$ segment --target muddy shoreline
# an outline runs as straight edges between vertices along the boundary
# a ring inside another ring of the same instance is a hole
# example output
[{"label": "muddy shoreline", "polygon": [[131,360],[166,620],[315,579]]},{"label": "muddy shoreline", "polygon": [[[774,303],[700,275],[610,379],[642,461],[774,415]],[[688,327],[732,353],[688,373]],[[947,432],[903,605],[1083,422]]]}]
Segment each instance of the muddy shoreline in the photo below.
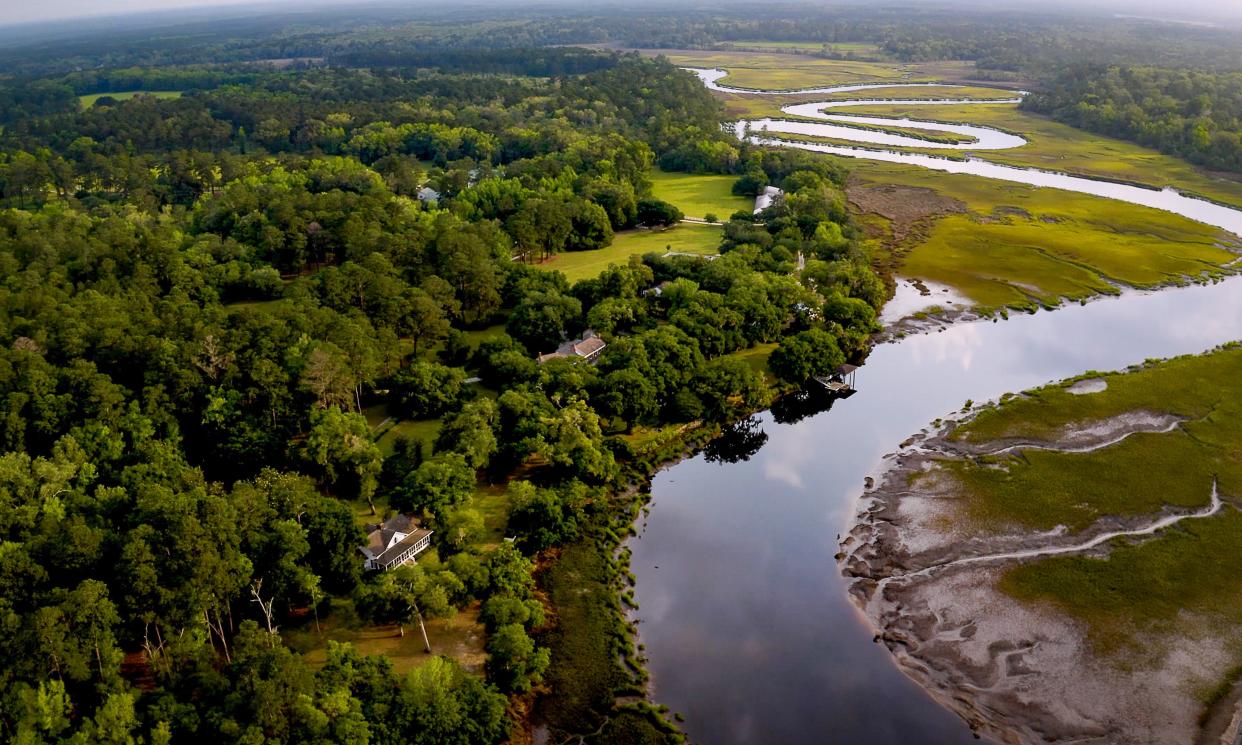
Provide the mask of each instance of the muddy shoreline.
[{"label": "muddy shoreline", "polygon": [[1061,528],[1042,532],[1003,530],[983,535],[962,528],[966,515],[953,481],[938,474],[937,461],[1034,448],[1083,452],[1104,447],[1137,433],[1168,431],[1181,421],[1168,414],[1139,411],[1065,430],[1053,442],[1005,440],[974,445],[952,439],[953,431],[974,414],[966,414],[922,430],[885,458],[880,471],[870,479],[857,516],[837,555],[853,602],[877,631],[875,640],[886,645],[903,671],[965,720],[980,737],[1008,745],[1041,743],[1160,744],[1177,742],[1234,745],[1242,720],[1242,685],[1237,685],[1201,724],[1202,704],[1191,686],[1225,678],[1222,649],[1229,639],[1182,638],[1158,665],[1122,664],[1094,655],[1079,624],[1051,609],[1017,603],[996,588],[1003,571],[1024,559],[1005,557],[1009,552],[1073,550],[1082,555],[1104,555],[1105,544],[1079,551],[1074,548],[1116,532],[1141,531],[1162,520],[1167,524],[1200,515],[1166,509],[1163,514],[1106,518],[1073,535]]}]

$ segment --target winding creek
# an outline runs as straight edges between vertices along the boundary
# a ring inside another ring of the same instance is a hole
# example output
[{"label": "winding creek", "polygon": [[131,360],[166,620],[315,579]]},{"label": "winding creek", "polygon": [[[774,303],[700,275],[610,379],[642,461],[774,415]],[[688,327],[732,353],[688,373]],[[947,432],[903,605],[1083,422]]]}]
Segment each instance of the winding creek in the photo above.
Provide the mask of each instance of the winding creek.
[{"label": "winding creek", "polygon": [[[996,322],[972,322],[878,346],[858,373],[856,396],[836,402],[830,410],[795,421],[798,411],[788,406],[756,417],[762,437],[752,430],[744,440],[750,447],[717,447],[663,471],[653,481],[651,510],[631,546],[642,642],[648,655],[655,700],[686,716],[684,727],[694,741],[707,744],[776,743],[962,744],[976,741],[966,725],[905,676],[850,600],[833,554],[857,511],[865,479],[897,445],[935,419],[960,409],[966,400],[983,401],[1090,370],[1113,370],[1149,358],[1199,352],[1242,337],[1242,277],[1208,285],[1139,292]],[[1242,234],[1242,212],[1176,194],[996,165],[977,160],[953,161],[903,153],[800,144],[805,148],[1078,191],[1153,206]],[[808,92],[835,93],[864,87],[846,86]]]}]

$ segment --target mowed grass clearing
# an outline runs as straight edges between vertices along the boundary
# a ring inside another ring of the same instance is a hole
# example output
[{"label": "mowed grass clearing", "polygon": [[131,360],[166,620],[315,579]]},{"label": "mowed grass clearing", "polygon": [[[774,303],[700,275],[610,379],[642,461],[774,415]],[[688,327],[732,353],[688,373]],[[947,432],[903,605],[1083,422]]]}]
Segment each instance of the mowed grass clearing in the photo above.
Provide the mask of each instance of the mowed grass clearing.
[{"label": "mowed grass clearing", "polygon": [[79,96],[79,101],[82,108],[88,108],[92,106],[101,98],[110,97],[118,101],[127,101],[140,95],[163,99],[176,99],[182,96],[182,91],[140,91],[134,91],[90,94]]},{"label": "mowed grass clearing", "polygon": [[716,254],[723,235],[723,228],[719,226],[682,223],[673,227],[661,230],[634,230],[617,233],[611,246],[598,250],[562,253],[539,265],[542,269],[562,271],[571,283],[583,279],[596,277],[610,266],[626,264],[632,256],[639,256],[653,252],[662,254],[669,251],[705,255]]},{"label": "mowed grass clearing", "polygon": [[719,221],[727,220],[731,214],[739,210],[751,211],[754,200],[748,197],[733,195],[732,188],[738,177],[727,175],[706,175],[669,172],[657,170],[651,174],[652,190],[654,196],[678,207],[687,217],[702,218],[709,214],[715,215]]},{"label": "mowed grass clearing", "polygon": [[1221,246],[1237,240],[1219,230],[1171,213],[1082,194],[993,181],[980,177],[939,173],[900,164],[853,163],[855,180],[851,190],[894,186],[933,191],[961,202],[969,212],[940,216],[900,259],[900,274],[950,285],[968,296],[983,312],[1005,307],[1028,309],[1117,292],[1112,282],[1147,288],[1198,277],[1223,275],[1237,255]]}]

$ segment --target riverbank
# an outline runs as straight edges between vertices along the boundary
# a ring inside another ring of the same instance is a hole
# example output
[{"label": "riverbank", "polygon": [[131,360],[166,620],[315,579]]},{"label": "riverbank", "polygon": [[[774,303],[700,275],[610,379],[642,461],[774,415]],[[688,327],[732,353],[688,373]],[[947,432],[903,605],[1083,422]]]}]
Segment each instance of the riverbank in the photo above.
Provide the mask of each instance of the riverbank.
[{"label": "riverbank", "polygon": [[[1203,357],[1182,358],[1123,374],[1093,376],[1052,386],[932,425],[908,440],[885,460],[838,555],[853,598],[904,670],[982,735],[1003,743],[1087,742],[1118,743],[1223,742],[1239,701],[1233,682],[1242,657],[1242,626],[1219,576],[1242,571],[1236,552],[1242,515],[1236,508],[1237,465],[1215,446],[1237,439],[1215,399],[1229,391],[1209,384],[1227,369],[1242,366],[1242,352],[1235,347]],[[1180,376],[1192,392],[1167,395],[1169,381]],[[1178,453],[1181,469],[1165,468],[1161,450]],[[1012,481],[1022,503],[1009,499],[1002,483]],[[1147,470],[1129,465],[1134,454],[1152,465]],[[1185,454],[1204,441],[1199,458]],[[1120,468],[1136,471],[1128,484]]]}]

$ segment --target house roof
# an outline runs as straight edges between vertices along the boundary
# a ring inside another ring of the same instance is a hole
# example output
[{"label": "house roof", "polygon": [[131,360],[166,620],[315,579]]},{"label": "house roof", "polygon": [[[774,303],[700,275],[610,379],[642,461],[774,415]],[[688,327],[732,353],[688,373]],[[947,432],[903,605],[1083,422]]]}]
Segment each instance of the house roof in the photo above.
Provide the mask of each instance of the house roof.
[{"label": "house roof", "polygon": [[409,548],[417,543],[424,538],[432,534],[433,531],[425,529],[416,529],[399,542],[395,544],[375,557],[374,560],[377,564],[382,565],[386,564],[399,556]]},{"label": "house roof", "polygon": [[582,356],[588,356],[602,350],[606,345],[604,341],[598,337],[592,337],[576,342],[573,346],[573,351]]},{"label": "house roof", "polygon": [[[401,546],[406,545],[410,542],[412,536],[417,536],[416,540],[432,531],[418,529],[418,522],[413,518],[404,514],[398,514],[384,522],[366,525],[367,543],[363,548],[364,553],[375,560],[382,563],[386,555],[391,558],[401,552]],[[393,539],[399,533],[408,535],[399,542],[388,548]]]},{"label": "house roof", "polygon": [[588,329],[581,339],[567,341],[561,344],[555,352],[542,354],[537,357],[539,364],[554,359],[574,356],[589,357],[606,347],[606,343],[596,335],[594,331]]}]

